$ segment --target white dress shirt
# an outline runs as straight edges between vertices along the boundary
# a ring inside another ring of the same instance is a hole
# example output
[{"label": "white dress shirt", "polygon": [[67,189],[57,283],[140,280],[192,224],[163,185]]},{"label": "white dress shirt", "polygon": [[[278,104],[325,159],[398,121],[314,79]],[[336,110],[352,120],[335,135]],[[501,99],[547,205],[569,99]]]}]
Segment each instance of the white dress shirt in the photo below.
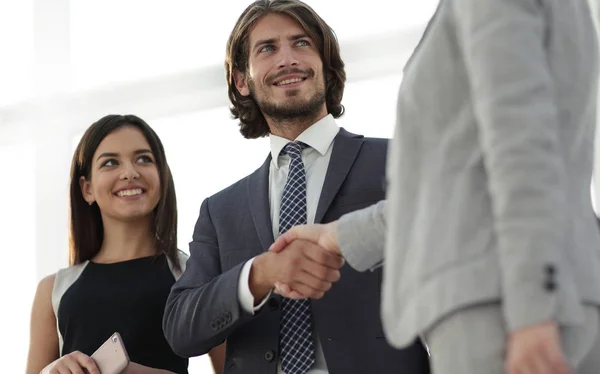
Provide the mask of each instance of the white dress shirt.
[{"label": "white dress shirt", "polygon": [[[307,188],[307,223],[314,223],[315,216],[331,155],[334,139],[339,130],[333,116],[329,114],[308,128],[295,139],[309,145],[302,151],[302,159],[305,167]],[[275,135],[270,135],[271,154],[272,158],[269,173],[269,200],[273,234],[274,238],[279,237],[279,210],[284,187],[288,176],[290,157],[286,155],[280,155],[281,150],[291,141]],[[249,313],[253,314],[261,308],[270,296],[270,293],[258,306],[254,307],[254,299],[249,287],[249,273],[254,258],[246,262],[242,270],[239,281],[238,296],[242,309]],[[306,374],[328,374],[327,368],[320,340],[316,332],[313,318],[313,335],[315,343],[315,364]],[[286,374],[281,370],[281,359],[278,365],[278,374]]]}]

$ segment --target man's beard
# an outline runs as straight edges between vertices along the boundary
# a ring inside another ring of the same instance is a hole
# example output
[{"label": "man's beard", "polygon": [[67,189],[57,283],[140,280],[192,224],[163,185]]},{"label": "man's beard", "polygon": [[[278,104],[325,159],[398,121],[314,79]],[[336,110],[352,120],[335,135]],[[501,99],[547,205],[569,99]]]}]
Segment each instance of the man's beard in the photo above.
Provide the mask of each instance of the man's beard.
[{"label": "man's beard", "polygon": [[265,100],[257,95],[255,84],[252,80],[248,80],[250,94],[257,104],[259,108],[265,116],[270,118],[276,123],[284,123],[290,121],[295,122],[302,119],[311,119],[317,117],[326,101],[325,90],[323,86],[317,88],[316,92],[306,101],[302,101],[292,92],[298,90],[291,90],[288,94],[289,99],[279,105],[270,100]]}]

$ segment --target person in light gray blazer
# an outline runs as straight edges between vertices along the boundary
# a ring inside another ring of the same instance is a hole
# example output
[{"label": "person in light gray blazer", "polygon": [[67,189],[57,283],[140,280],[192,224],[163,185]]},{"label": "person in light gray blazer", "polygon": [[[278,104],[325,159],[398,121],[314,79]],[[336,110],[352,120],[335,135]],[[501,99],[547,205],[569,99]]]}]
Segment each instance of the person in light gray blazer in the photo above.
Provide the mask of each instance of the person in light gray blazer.
[{"label": "person in light gray blazer", "polygon": [[[359,271],[384,267],[382,319],[387,338],[394,347],[401,347],[422,335],[431,352],[433,374],[567,373],[600,373],[598,328],[600,297],[600,236],[591,202],[590,189],[593,162],[598,73],[598,47],[587,0],[443,0],[440,4],[416,50],[406,65],[399,95],[396,134],[390,146],[387,169],[388,182],[387,200],[326,225],[298,226],[282,236],[270,249],[277,253],[296,238],[309,239],[332,251],[340,251],[350,265]],[[302,297],[301,293],[280,282],[278,292],[289,297]]]}]

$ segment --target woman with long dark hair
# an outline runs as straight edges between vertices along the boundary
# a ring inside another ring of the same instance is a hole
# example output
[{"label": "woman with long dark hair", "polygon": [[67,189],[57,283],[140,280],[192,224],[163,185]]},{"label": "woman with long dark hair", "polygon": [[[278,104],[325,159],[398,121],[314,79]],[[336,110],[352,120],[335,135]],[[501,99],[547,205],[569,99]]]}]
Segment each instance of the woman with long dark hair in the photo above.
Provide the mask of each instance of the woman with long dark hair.
[{"label": "woman with long dark hair", "polygon": [[[177,214],[174,184],[161,141],[147,123],[133,115],[108,115],[93,124],[83,136],[74,154],[71,170],[70,197],[70,266],[40,281],[33,305],[27,373],[83,373],[85,368],[90,374],[100,373],[90,355],[115,332],[120,333],[131,361],[123,373],[187,373],[188,360],[175,355],[164,338],[161,325],[165,303],[171,287],[184,270],[187,256],[177,249]],[[217,348],[211,354],[215,368],[219,366]]]}]

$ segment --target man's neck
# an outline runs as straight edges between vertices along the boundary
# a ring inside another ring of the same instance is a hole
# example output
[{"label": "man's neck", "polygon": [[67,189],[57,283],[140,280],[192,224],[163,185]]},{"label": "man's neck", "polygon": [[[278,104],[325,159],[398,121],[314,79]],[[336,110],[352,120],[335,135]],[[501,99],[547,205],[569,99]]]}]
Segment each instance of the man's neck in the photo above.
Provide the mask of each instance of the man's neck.
[{"label": "man's neck", "polygon": [[320,113],[313,117],[305,118],[288,119],[279,121],[270,118],[266,118],[271,134],[293,141],[308,128],[329,114],[325,112],[326,113]]}]

